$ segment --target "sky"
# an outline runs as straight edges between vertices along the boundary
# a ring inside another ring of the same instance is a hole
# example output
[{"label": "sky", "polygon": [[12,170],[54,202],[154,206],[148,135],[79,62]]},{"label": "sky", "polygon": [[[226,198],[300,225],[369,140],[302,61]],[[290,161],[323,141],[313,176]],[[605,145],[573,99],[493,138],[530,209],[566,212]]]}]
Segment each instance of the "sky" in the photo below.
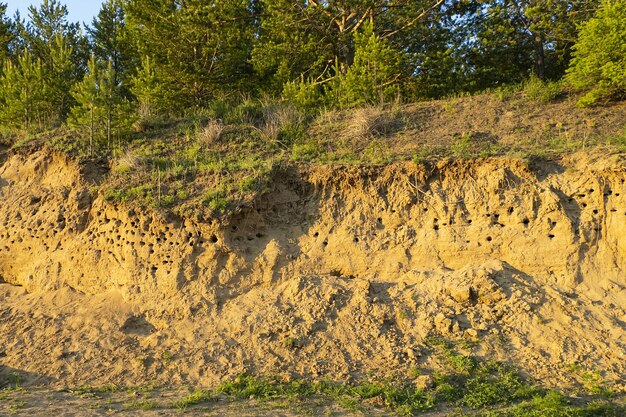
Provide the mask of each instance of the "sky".
[{"label": "sky", "polygon": [[[60,2],[67,6],[69,14],[68,18],[72,23],[77,21],[90,24],[94,16],[98,13],[102,0],[61,0]],[[28,14],[27,7],[32,4],[38,7],[42,2],[42,0],[0,0],[0,2],[8,4],[8,8],[7,12],[8,16],[13,17],[14,11],[19,10],[22,18],[27,18]]]}]

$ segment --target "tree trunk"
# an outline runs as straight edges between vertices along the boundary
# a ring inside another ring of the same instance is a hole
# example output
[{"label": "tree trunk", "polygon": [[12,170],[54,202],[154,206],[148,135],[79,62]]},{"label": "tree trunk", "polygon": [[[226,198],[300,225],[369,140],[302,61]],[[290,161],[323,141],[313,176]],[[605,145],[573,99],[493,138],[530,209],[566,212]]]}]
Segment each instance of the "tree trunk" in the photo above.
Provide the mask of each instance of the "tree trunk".
[{"label": "tree trunk", "polygon": [[110,106],[109,106],[107,110],[107,152],[111,154],[111,132],[112,118],[112,114]]},{"label": "tree trunk", "polygon": [[545,62],[544,39],[543,34],[539,33],[534,34],[535,54],[535,59],[534,74],[541,80],[545,80]]},{"label": "tree trunk", "polygon": [[89,148],[90,148],[89,152],[91,158],[93,155],[93,150],[94,130],[94,111],[93,106],[90,110],[91,121],[90,122],[90,143]]}]

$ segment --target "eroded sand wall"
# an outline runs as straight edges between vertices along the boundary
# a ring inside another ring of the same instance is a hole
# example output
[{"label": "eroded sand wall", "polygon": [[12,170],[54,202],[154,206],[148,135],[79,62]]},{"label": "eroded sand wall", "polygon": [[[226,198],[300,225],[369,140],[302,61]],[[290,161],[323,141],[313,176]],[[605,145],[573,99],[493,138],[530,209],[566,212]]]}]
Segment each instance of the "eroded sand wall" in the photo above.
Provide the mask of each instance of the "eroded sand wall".
[{"label": "eroded sand wall", "polygon": [[[375,369],[395,369],[429,363],[420,346],[432,334],[453,338],[478,338],[485,341],[484,353],[532,363],[534,375],[558,377],[562,363],[585,361],[623,376],[626,310],[626,166],[620,156],[574,156],[559,162],[529,163],[513,159],[492,159],[420,165],[405,162],[384,167],[312,167],[282,172],[270,186],[270,192],[226,221],[168,217],[148,209],[115,206],[97,195],[95,183],[105,175],[95,167],[78,167],[59,154],[44,150],[29,156],[13,155],[0,169],[0,275],[7,282],[24,288],[4,297],[5,306],[27,297],[5,314],[19,324],[5,324],[4,333],[14,331],[39,306],[48,305],[48,325],[63,335],[63,302],[45,301],[45,294],[61,294],[67,305],[93,304],[93,325],[107,330],[108,344],[93,346],[103,335],[95,330],[82,341],[63,342],[36,330],[24,338],[54,345],[64,358],[73,343],[94,354],[75,358],[101,372],[68,371],[67,365],[47,363],[41,347],[28,347],[32,359],[24,358],[22,335],[5,347],[10,363],[60,378],[69,373],[76,379],[145,377],[214,382],[224,375],[247,370],[338,376]],[[156,361],[132,367],[97,362],[97,349],[118,349],[126,345],[130,356],[157,357],[162,349],[176,353],[187,366],[174,369]],[[512,351],[497,350],[497,338],[504,334],[509,338]]]}]

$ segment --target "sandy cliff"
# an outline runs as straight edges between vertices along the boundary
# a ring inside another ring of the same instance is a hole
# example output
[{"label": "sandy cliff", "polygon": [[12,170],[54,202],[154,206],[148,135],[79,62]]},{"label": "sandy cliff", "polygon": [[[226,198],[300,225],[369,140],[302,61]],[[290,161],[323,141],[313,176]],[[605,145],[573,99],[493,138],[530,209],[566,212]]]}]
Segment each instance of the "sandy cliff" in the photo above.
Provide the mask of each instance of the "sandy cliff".
[{"label": "sandy cliff", "polygon": [[545,384],[568,385],[568,364],[602,371],[604,377],[626,391],[626,286],[626,160],[621,156],[573,155],[556,162],[496,158],[428,164],[400,163],[383,167],[333,166],[295,168],[281,172],[273,181],[270,192],[226,220],[175,217],[146,208],[112,205],[99,196],[98,185],[107,173],[96,166],[78,166],[64,156],[43,149],[30,155],[12,154],[0,168],[0,279],[0,349],[3,364],[57,383],[84,383],[166,381],[212,384],[225,376],[243,372],[344,378],[369,372],[392,373],[415,367],[429,371],[439,366],[427,347],[429,338],[478,340],[477,354],[515,363]]}]

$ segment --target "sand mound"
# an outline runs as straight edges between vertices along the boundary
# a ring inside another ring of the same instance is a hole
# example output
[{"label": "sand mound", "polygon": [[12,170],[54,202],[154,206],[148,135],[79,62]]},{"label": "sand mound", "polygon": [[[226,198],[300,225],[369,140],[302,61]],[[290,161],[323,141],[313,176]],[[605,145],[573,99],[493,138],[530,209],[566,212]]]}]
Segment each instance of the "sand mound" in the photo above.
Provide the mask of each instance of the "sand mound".
[{"label": "sand mound", "polygon": [[226,376],[247,372],[346,379],[367,373],[392,374],[412,368],[431,370],[440,366],[428,347],[432,338],[477,341],[477,355],[511,361],[545,383],[562,386],[572,382],[570,364],[603,371],[603,376],[624,391],[626,326],[626,163],[618,156],[591,157],[578,154],[557,163],[530,164],[510,159],[446,162],[435,165],[398,164],[384,167],[311,167],[278,174],[270,192],[226,221],[181,218],[107,203],[95,190],[103,172],[93,167],[78,167],[60,155],[44,150],[29,156],[12,155],[0,169],[0,278],[0,352],[3,366],[29,372],[34,380],[64,384],[141,383],[149,381],[213,384]]}]

